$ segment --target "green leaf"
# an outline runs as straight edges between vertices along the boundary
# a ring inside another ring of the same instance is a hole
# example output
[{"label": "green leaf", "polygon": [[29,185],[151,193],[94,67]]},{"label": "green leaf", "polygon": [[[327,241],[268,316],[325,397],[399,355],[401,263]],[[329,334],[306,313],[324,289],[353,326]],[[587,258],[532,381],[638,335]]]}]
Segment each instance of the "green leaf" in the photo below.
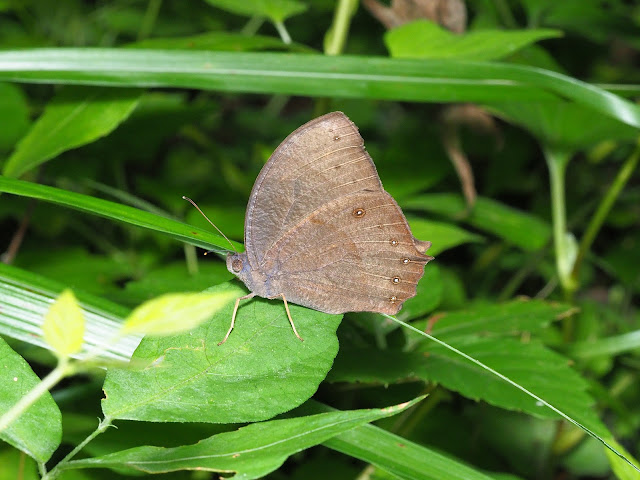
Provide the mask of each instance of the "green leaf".
[{"label": "green leaf", "polygon": [[537,217],[485,197],[478,197],[471,211],[467,215],[467,206],[462,197],[455,194],[426,194],[410,198],[402,202],[404,208],[420,210],[446,216],[454,220],[458,220],[471,225],[476,228],[495,235],[527,251],[537,250],[545,246],[550,239],[551,229],[549,225]]},{"label": "green leaf", "polygon": [[11,149],[17,140],[22,136],[29,126],[29,111],[26,99],[20,88],[18,86],[7,83],[0,83],[0,116],[3,120],[3,125],[0,131],[0,151]]},{"label": "green leaf", "polygon": [[[480,336],[501,337],[540,332],[552,322],[572,311],[568,306],[534,300],[528,301],[518,300],[499,305],[478,306],[472,311],[438,313],[432,318],[418,322],[412,322],[413,326],[432,333],[436,338],[450,343],[463,341]],[[329,381],[370,382],[387,384],[416,377],[423,369],[423,364],[429,363],[429,357],[425,357],[423,351],[400,351],[392,349],[381,350],[368,347],[357,348],[347,345],[340,350],[328,377]],[[405,333],[411,341],[423,342],[423,337],[409,331]]]},{"label": "green leaf", "polygon": [[416,379],[421,363],[428,361],[422,352],[408,352],[390,349],[381,350],[373,347],[354,347],[346,346],[341,349],[327,378],[328,382],[347,382],[354,383],[358,382],[387,385],[408,379]]},{"label": "green leaf", "polygon": [[150,447],[139,447],[95,458],[71,462],[69,467],[80,468],[113,468],[130,473],[142,472],[151,473],[161,473],[179,470],[197,470],[223,472],[227,474],[235,473],[236,478],[250,479],[261,478],[280,467],[289,456],[323,442],[330,438],[369,422],[396,414],[415,404],[417,400],[396,406],[382,409],[360,410],[325,413],[309,416],[276,420],[252,424],[236,431],[219,434],[200,441],[196,444],[172,448]]},{"label": "green leaf", "polygon": [[48,105],[27,134],[18,144],[14,152],[5,165],[2,174],[10,177],[17,177],[65,151],[91,142],[109,133],[125,120],[137,105],[140,95],[139,90],[110,89],[75,87],[62,89],[59,93]]},{"label": "green leaf", "polygon": [[209,90],[254,93],[276,93],[326,97],[328,91],[337,98],[363,98],[407,101],[454,102],[513,102],[519,100],[528,102],[551,101],[566,98],[630,125],[640,128],[640,108],[632,103],[604,90],[558,73],[524,66],[496,63],[455,60],[395,59],[347,55],[333,56],[265,52],[257,53],[203,52],[123,49],[59,49],[0,51],[0,78],[13,81],[94,84],[118,86],[199,88]]},{"label": "green leaf", "polygon": [[[479,305],[467,311],[453,312],[448,312],[440,314],[430,329],[434,336],[446,342],[467,338],[473,335],[509,335],[539,332],[555,320],[565,317],[574,312],[573,308],[566,305],[535,300],[524,300],[520,299],[502,304],[495,304]],[[414,334],[408,332],[409,336]]]},{"label": "green leaf", "polygon": [[166,294],[144,303],[135,309],[125,321],[122,330],[123,334],[136,333],[159,335],[165,335],[184,332],[193,329],[212,316],[237,298],[236,292],[221,291],[213,293],[204,293]]},{"label": "green leaf", "polygon": [[418,284],[416,296],[406,301],[403,305],[402,309],[397,316],[402,320],[406,320],[419,317],[433,311],[441,302],[443,291],[443,286],[439,268],[435,263],[430,263],[425,268],[425,274]]},{"label": "green leaf", "polygon": [[436,222],[412,217],[408,217],[409,222],[413,236],[418,239],[433,242],[427,253],[434,256],[443,251],[465,243],[474,242],[480,242],[484,239],[482,237],[453,225],[441,222]]},{"label": "green leaf", "polygon": [[597,339],[597,340],[576,342],[568,347],[567,354],[575,358],[585,359],[602,356],[613,357],[631,351],[640,349],[640,329],[638,329],[627,333],[615,336]]},{"label": "green leaf", "polygon": [[232,13],[251,17],[256,16],[268,17],[273,23],[282,23],[285,19],[303,12],[308,8],[305,4],[294,0],[245,0],[241,1],[233,0],[205,0],[211,5],[225,10]]},{"label": "green leaf", "polygon": [[[434,450],[410,441],[404,438],[372,425],[364,425],[350,430],[324,442],[325,446],[376,466],[400,478],[414,480],[488,480],[492,478],[470,467],[464,462],[458,461],[449,455],[444,455]],[[300,407],[314,412],[332,410],[328,407],[311,401]]]},{"label": "green leaf", "polygon": [[[635,469],[620,457],[610,450],[608,449],[604,449],[610,464],[616,477],[621,480],[636,480],[639,474],[637,469]],[[628,459],[640,470],[640,462],[635,458],[621,445],[613,438],[609,438],[608,441],[621,453]]]},{"label": "green leaf", "polygon": [[[47,461],[60,444],[62,433],[61,416],[60,411],[49,393],[45,392],[38,400],[4,430],[0,432],[0,438],[42,463]],[[0,377],[0,416],[5,413],[41,381],[24,359],[10,348],[2,338],[0,338],[0,366],[2,370]]]},{"label": "green leaf", "polygon": [[[568,366],[568,360],[548,349],[538,342],[528,342],[505,338],[490,338],[468,338],[449,343],[465,353],[503,374],[551,404],[599,435],[609,437],[608,433],[593,409],[594,400],[586,393],[588,383]],[[523,411],[538,417],[558,418],[557,414],[521,391],[508,384],[491,373],[441,346],[426,341],[420,349],[427,357],[421,366],[420,377],[436,382],[471,399],[483,400],[493,405],[512,410]]]},{"label": "green leaf", "polygon": [[214,31],[198,35],[183,37],[153,38],[143,40],[126,46],[126,48],[180,50],[234,51],[238,52],[268,50],[279,50],[312,52],[314,50],[301,44],[285,44],[281,39],[273,37],[260,35],[248,35],[230,32],[220,32]]},{"label": "green leaf", "polygon": [[80,351],[82,347],[85,325],[85,320],[81,309],[72,291],[68,289],[63,291],[49,309],[45,315],[42,327],[45,339],[59,357],[67,357]]},{"label": "green leaf", "polygon": [[[72,208],[78,210],[167,234],[178,240],[209,250],[213,247],[217,247],[223,250],[228,250],[229,244],[224,238],[214,233],[191,226],[178,221],[144,211],[133,207],[61,189],[18,180],[0,176],[0,192],[4,192],[42,200]],[[235,244],[237,249],[241,249],[241,244]]]},{"label": "green leaf", "polygon": [[562,32],[558,30],[542,29],[512,30],[478,30],[459,35],[451,32],[430,21],[424,20],[418,20],[401,26],[387,32],[384,37],[385,43],[392,57],[401,58],[452,58],[482,61],[499,59],[540,40],[562,36]]},{"label": "green leaf", "polygon": [[604,140],[632,140],[638,136],[638,129],[616,118],[597,116],[595,111],[587,106],[565,101],[543,102],[515,102],[492,103],[487,106],[491,111],[528,130],[541,141],[555,148],[568,149],[572,151],[584,149]]},{"label": "green leaf", "polygon": [[[19,340],[26,344],[46,348],[51,348],[45,341],[42,326],[44,316],[57,296],[64,290],[65,286],[23,270],[0,262],[0,334]],[[97,297],[76,291],[86,322],[84,340],[88,350],[104,346],[105,338],[114,338],[119,331],[122,320],[128,313],[127,309]],[[101,359],[113,361],[128,361],[140,340],[139,336],[127,336],[120,339],[100,354]]]},{"label": "green leaf", "polygon": [[[304,341],[300,342],[292,333],[282,302],[253,299],[242,302],[238,311],[235,328],[224,345],[217,345],[223,338],[230,324],[233,305],[229,305],[215,315],[211,321],[188,333],[166,337],[145,338],[133,355],[131,369],[112,369],[108,371],[104,387],[106,398],[103,402],[103,412],[109,417],[134,420],[227,423],[265,420],[299,405],[312,395],[329,370],[339,347],[335,332],[342,316],[325,314],[290,304],[291,315]],[[226,284],[211,289],[212,292],[233,291],[238,297],[246,293],[243,289]]]}]

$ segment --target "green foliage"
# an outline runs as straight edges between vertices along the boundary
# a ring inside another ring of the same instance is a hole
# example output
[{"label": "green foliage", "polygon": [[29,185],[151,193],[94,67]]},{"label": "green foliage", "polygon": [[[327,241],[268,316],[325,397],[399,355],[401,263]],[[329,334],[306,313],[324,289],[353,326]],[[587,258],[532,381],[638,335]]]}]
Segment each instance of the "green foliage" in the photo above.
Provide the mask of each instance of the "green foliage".
[{"label": "green foliage", "polygon": [[496,60],[511,54],[520,49],[541,40],[560,36],[562,32],[555,30],[536,30],[532,29],[519,31],[487,30],[472,31],[464,35],[456,35],[430,21],[418,20],[391,30],[385,36],[385,42],[392,57],[400,58],[452,58],[474,60]]},{"label": "green foliage", "polygon": [[[229,304],[213,316],[210,322],[188,332],[164,337],[145,337],[131,359],[134,368],[110,369],[104,384],[105,398],[101,405],[106,416],[114,418],[150,421],[233,423],[265,420],[299,405],[314,393],[330,368],[338,349],[335,331],[341,320],[340,316],[325,314],[291,305],[291,314],[305,342],[301,343],[290,330],[283,304],[277,300],[250,300],[239,309],[234,330],[226,343],[218,346],[229,326],[233,305]],[[240,288],[223,286],[214,290],[237,297],[246,293]]]},{"label": "green foliage", "polygon": [[[33,458],[39,462],[44,463],[50,458],[60,444],[62,432],[61,416],[60,411],[49,393],[42,396],[16,420],[4,428],[0,428],[0,438]],[[25,395],[38,384],[39,379],[27,362],[4,341],[0,337],[0,360],[2,367],[2,375],[0,375],[0,412],[5,413]]]},{"label": "green foliage", "polygon": [[[463,479],[516,478],[637,478],[640,437],[640,316],[638,147],[640,75],[635,60],[639,48],[637,7],[628,1],[538,0],[467,2],[468,32],[456,34],[389,1],[392,9],[375,10],[374,2],[311,0],[206,0],[202,2],[0,1],[0,240],[0,336],[0,395],[0,478],[122,478],[164,472],[163,478],[191,478],[191,469],[220,473],[223,477]],[[293,336],[282,300],[242,299],[229,341],[218,346],[230,325],[235,299],[247,293],[227,270],[223,257],[233,249],[242,250],[244,211],[255,177],[280,141],[305,121],[332,110],[342,110],[357,124],[385,187],[404,209],[415,238],[432,241],[430,262],[414,296],[398,314],[405,328],[376,313],[326,314],[291,304],[291,315],[304,342]],[[181,196],[190,196],[232,241],[225,240]],[[446,345],[423,338],[427,331]],[[380,16],[394,27],[385,32]]]},{"label": "green foliage", "polygon": [[136,106],[140,94],[136,91],[114,91],[109,89],[85,88],[76,87],[61,90],[60,94],[53,98],[43,113],[16,146],[14,153],[8,158],[3,170],[3,175],[10,177],[17,177],[65,151],[93,141],[109,133],[125,119]]},{"label": "green foliage", "polygon": [[140,447],[84,461],[75,461],[71,466],[109,467],[132,472],[140,471],[150,473],[157,473],[192,469],[223,472],[234,471],[243,478],[251,479],[260,478],[281,466],[287,457],[365,423],[398,413],[409,407],[411,403],[378,410],[323,413],[311,416],[301,416],[296,418],[275,420],[253,424],[233,432],[222,433],[202,440],[196,444],[169,449],[156,447]]},{"label": "green foliage", "polygon": [[82,347],[85,323],[85,319],[76,299],[71,290],[65,290],[56,300],[51,306],[45,315],[42,327],[45,339],[49,345],[58,356],[65,357],[80,351]]}]

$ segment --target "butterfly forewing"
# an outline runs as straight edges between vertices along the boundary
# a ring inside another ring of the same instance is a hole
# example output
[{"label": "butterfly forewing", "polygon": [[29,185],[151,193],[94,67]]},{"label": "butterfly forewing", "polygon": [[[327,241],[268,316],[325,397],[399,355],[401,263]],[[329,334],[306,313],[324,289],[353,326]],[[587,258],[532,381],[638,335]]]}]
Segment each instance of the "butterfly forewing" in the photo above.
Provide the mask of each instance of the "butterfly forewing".
[{"label": "butterfly forewing", "polygon": [[262,170],[253,188],[245,217],[245,246],[252,268],[263,268],[265,254],[277,241],[302,220],[323,206],[342,197],[361,191],[383,191],[374,164],[364,148],[362,138],[354,124],[342,112],[335,112],[313,120],[296,130],[281,143]]}]

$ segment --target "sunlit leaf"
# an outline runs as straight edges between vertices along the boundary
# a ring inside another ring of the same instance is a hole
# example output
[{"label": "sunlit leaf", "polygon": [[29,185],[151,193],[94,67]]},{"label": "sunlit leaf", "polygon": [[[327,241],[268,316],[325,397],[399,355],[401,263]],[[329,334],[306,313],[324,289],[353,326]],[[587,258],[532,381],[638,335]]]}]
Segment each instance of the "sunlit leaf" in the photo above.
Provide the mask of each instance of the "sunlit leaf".
[{"label": "sunlit leaf", "polygon": [[50,307],[44,318],[44,322],[42,327],[45,339],[59,357],[67,357],[72,354],[79,352],[82,349],[85,326],[85,320],[81,309],[72,291],[70,290],[65,290]]},{"label": "sunlit leaf", "polygon": [[124,334],[135,333],[158,335],[167,335],[191,330],[210,318],[238,297],[237,292],[233,291],[221,291],[213,293],[202,293],[166,294],[144,303],[135,309],[125,321],[122,330]]}]

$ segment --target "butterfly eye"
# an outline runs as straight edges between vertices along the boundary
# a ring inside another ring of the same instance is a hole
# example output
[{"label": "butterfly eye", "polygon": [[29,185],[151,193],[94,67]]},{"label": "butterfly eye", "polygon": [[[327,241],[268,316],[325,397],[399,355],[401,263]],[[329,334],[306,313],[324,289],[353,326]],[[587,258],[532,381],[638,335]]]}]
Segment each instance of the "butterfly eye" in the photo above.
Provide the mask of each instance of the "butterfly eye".
[{"label": "butterfly eye", "polygon": [[232,262],[232,268],[235,273],[236,271],[236,273],[241,271],[243,267],[243,264],[241,260],[239,259],[234,259]]}]

